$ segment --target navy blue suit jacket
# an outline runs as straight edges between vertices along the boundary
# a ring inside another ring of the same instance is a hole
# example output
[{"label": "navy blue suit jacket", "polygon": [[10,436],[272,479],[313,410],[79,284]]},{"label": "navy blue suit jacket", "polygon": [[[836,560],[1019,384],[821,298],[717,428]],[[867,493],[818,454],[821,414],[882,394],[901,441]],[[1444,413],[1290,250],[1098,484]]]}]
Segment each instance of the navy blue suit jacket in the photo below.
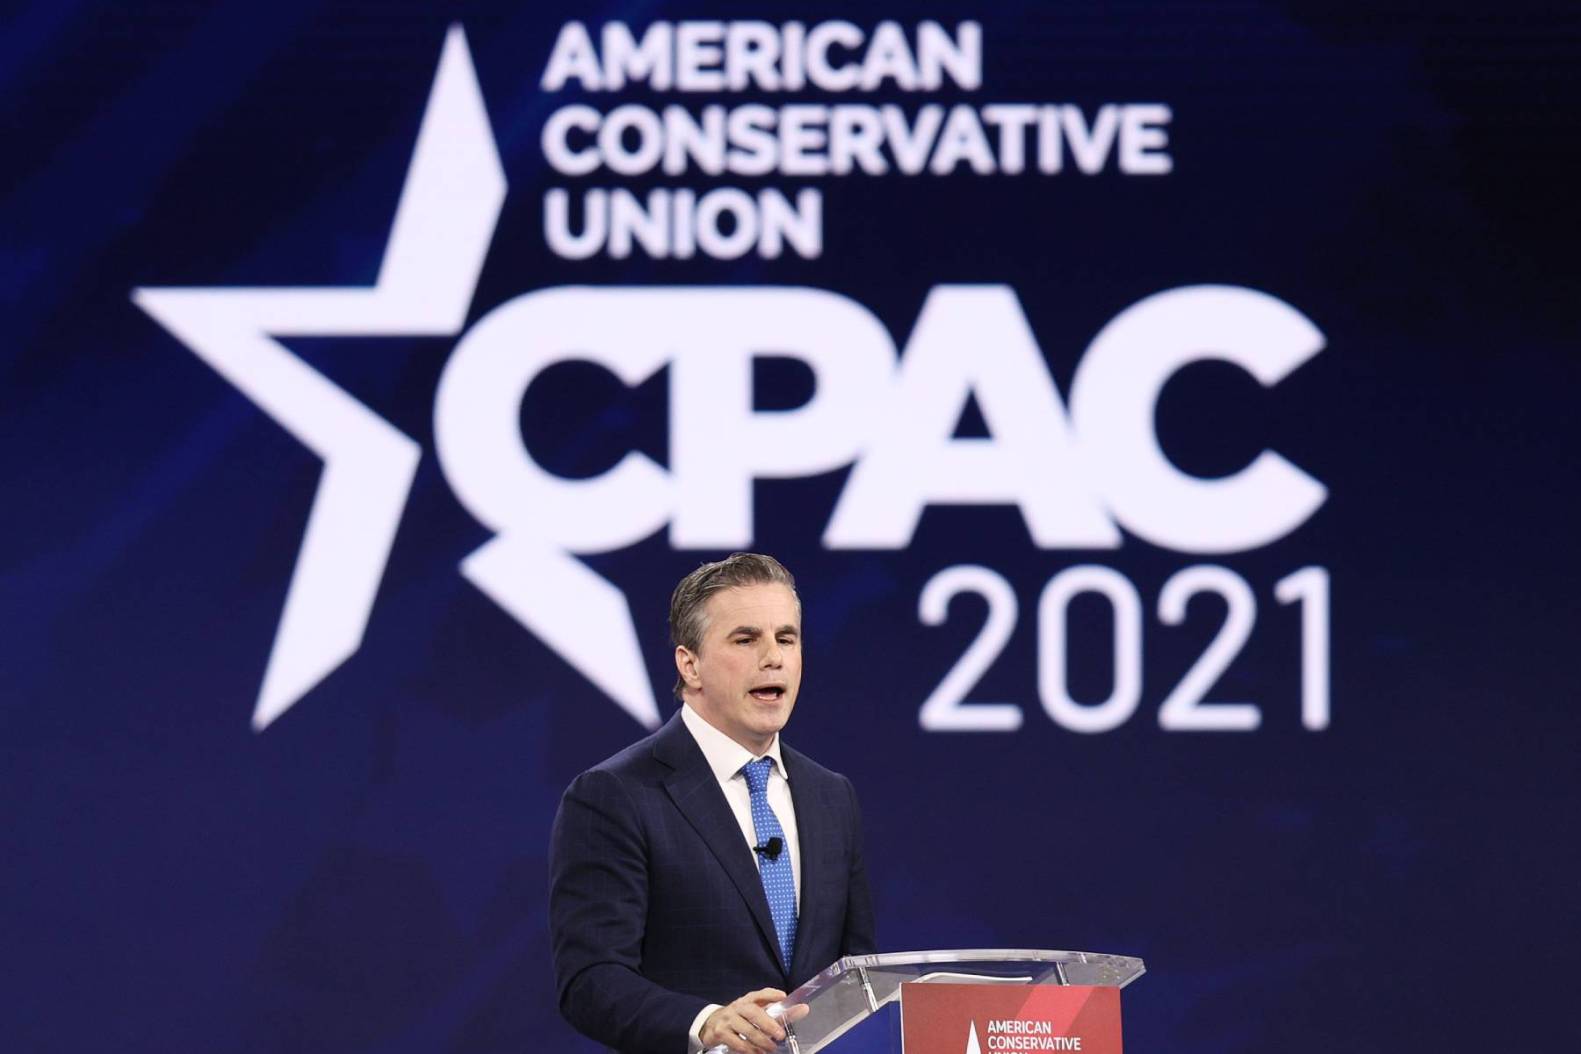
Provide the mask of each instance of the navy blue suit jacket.
[{"label": "navy blue suit jacket", "polygon": [[550,929],[561,1013],[582,1033],[627,1054],[685,1054],[690,1024],[708,1003],[726,1004],[754,989],[774,987],[789,991],[841,956],[875,952],[873,916],[863,857],[857,802],[851,782],[782,744],[781,752],[795,809],[801,860],[800,915],[792,963],[782,962],[759,872],[733,812],[703,754],[677,714],[662,729],[579,776],[565,792],[553,828],[550,850]]}]

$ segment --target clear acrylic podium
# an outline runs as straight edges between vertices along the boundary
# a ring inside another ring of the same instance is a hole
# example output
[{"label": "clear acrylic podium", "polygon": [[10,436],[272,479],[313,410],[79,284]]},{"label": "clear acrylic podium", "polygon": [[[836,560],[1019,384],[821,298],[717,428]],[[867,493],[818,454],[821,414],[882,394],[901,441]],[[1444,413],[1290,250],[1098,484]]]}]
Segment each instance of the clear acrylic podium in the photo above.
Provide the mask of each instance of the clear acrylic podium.
[{"label": "clear acrylic podium", "polygon": [[[808,1011],[788,1029],[788,1037],[778,1048],[790,1054],[817,1054],[855,1030],[850,1040],[841,1043],[836,1054],[898,1051],[898,1014],[891,1007],[898,1002],[902,983],[940,983],[1002,985],[1081,985],[1125,987],[1146,971],[1142,960],[1128,956],[1083,952],[1010,949],[982,949],[891,953],[841,958],[790,994],[782,1004],[786,1012],[803,1005]],[[881,1015],[890,1019],[888,1029],[857,1028]]]}]

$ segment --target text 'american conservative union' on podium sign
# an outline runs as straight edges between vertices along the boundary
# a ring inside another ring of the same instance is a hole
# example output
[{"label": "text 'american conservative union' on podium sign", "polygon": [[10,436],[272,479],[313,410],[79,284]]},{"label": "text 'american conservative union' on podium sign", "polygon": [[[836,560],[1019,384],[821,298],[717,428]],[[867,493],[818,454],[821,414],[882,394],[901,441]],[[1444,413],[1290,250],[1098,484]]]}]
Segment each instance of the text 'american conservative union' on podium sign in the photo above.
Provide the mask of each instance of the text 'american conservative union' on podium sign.
[{"label": "text 'american conservative union' on podium sign", "polygon": [[901,986],[902,1054],[1037,1054],[1068,1051],[1084,1054],[1122,1054],[1119,989],[1111,986],[993,985],[968,984],[910,983]]}]

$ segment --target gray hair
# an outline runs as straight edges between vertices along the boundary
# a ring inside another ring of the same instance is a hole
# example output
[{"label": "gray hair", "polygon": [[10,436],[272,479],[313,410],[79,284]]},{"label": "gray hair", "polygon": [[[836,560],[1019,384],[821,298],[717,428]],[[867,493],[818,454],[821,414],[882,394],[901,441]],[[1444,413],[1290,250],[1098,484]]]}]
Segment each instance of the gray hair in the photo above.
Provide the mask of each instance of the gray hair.
[{"label": "gray hair", "polygon": [[[669,614],[669,626],[672,643],[698,653],[706,627],[706,604],[712,596],[727,589],[754,584],[778,583],[787,587],[795,598],[799,613],[800,603],[793,575],[777,560],[769,555],[737,552],[722,560],[703,564],[680,581],[672,593]],[[684,682],[678,675],[673,691],[676,699],[681,699]]]}]

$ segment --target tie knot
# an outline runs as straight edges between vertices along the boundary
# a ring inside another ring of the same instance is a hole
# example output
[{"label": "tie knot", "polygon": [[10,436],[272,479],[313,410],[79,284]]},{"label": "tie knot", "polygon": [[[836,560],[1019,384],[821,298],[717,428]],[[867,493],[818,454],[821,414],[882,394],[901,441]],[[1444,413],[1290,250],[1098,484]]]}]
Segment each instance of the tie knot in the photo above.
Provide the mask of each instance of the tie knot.
[{"label": "tie knot", "polygon": [[770,772],[773,765],[773,758],[765,757],[747,763],[741,770],[749,786],[750,791],[755,794],[765,792]]}]

